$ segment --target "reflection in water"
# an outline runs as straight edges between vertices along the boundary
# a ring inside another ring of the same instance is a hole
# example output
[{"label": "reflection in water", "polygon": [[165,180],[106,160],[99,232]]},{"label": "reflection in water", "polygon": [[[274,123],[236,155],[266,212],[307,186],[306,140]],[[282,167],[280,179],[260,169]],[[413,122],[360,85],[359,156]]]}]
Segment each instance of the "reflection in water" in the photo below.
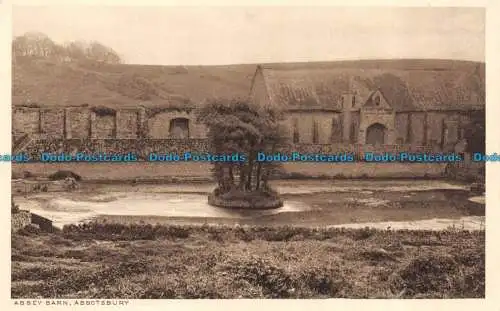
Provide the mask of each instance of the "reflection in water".
[{"label": "reflection in water", "polygon": [[472,197],[468,199],[469,201],[481,204],[485,204],[485,196],[475,196],[477,197]]},{"label": "reflection in water", "polygon": [[[133,193],[128,196],[115,199],[114,201],[104,202],[96,202],[91,200],[85,201],[77,201],[65,198],[58,198],[43,202],[29,201],[25,202],[21,201],[19,202],[24,208],[29,209],[34,213],[53,220],[55,226],[61,226],[72,223],[79,222],[101,215],[146,216],[184,217],[233,218],[257,217],[287,212],[307,211],[309,208],[306,204],[299,202],[285,202],[284,206],[278,209],[250,211],[246,210],[232,210],[213,207],[208,204],[206,196],[191,194],[143,194]],[[32,206],[27,207],[27,203]]]}]

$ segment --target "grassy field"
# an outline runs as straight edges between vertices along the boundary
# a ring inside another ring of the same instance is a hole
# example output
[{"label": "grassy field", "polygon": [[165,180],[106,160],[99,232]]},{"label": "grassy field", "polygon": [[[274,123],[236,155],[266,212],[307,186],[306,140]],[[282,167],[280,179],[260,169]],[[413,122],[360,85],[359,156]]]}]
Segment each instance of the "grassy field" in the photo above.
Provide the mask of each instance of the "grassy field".
[{"label": "grassy field", "polygon": [[[256,64],[215,66],[161,66],[125,64],[121,65],[98,64],[86,62],[76,63],[58,63],[49,60],[29,57],[19,57],[13,67],[13,75],[12,96],[14,105],[31,103],[43,106],[63,106],[88,104],[94,106],[104,105],[114,107],[129,105],[135,106],[142,101],[161,101],[174,97],[188,99],[196,104],[207,98],[247,96],[249,92],[252,78],[256,69]],[[474,69],[477,64],[472,62],[445,60],[367,60],[365,61],[350,61],[272,64],[276,68],[292,69],[303,68],[326,68],[334,66],[336,68],[376,68],[409,70],[414,69],[439,70],[448,69],[469,71]]]},{"label": "grassy field", "polygon": [[72,226],[55,233],[39,233],[26,229],[12,236],[12,298],[292,298],[484,298],[485,270],[485,233],[450,230],[438,232],[418,231],[379,231],[368,229],[353,230],[341,229],[324,229],[215,226],[187,226],[100,224],[95,223],[82,226]]}]

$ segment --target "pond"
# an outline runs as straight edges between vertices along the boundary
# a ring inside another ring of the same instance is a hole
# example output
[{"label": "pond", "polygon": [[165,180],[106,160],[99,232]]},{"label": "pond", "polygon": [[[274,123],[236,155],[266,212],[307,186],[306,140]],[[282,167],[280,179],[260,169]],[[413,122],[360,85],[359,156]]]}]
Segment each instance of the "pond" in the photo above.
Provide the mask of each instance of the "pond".
[{"label": "pond", "polygon": [[123,221],[141,221],[151,223],[176,222],[203,223],[234,223],[254,225],[340,226],[350,227],[357,226],[410,229],[445,229],[452,226],[472,230],[484,228],[484,198],[470,198],[468,188],[463,185],[456,185],[438,181],[418,181],[414,180],[392,181],[345,180],[341,181],[274,181],[273,186],[279,191],[285,202],[283,208],[261,211],[239,211],[216,208],[207,204],[207,195],[215,186],[211,184],[129,185],[103,185],[83,184],[79,191],[68,193],[40,193],[14,199],[21,209],[26,209],[52,220],[57,227],[97,218],[113,219]]}]

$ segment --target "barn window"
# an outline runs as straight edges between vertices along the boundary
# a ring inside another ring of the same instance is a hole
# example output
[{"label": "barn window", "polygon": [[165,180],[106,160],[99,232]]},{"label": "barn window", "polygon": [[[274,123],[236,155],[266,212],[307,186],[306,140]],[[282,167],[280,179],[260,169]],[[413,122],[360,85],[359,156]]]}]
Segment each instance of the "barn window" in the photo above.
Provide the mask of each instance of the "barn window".
[{"label": "barn window", "polygon": [[317,121],[314,121],[313,124],[313,135],[312,139],[314,144],[318,144],[319,142],[319,126]]},{"label": "barn window", "polygon": [[341,142],[342,140],[343,125],[342,121],[343,122],[342,118],[339,118],[336,117],[332,118],[330,143],[331,142],[333,143],[336,142]]},{"label": "barn window", "polygon": [[170,131],[169,129],[170,135],[168,135],[172,138],[176,138],[180,139],[189,138],[189,120],[185,118],[175,118],[170,121]]},{"label": "barn window", "polygon": [[357,142],[357,138],[358,124],[356,122],[352,122],[350,126],[349,138],[350,142],[354,144],[355,143]]},{"label": "barn window", "polygon": [[375,105],[378,106],[380,105],[380,96],[376,95],[378,96],[375,96],[374,101]]}]

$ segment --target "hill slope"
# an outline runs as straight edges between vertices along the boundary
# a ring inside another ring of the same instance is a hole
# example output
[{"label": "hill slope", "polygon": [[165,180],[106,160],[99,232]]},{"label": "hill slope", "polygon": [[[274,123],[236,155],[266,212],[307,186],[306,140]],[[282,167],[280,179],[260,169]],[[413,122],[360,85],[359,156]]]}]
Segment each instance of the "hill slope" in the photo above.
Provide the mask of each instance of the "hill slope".
[{"label": "hill slope", "polygon": [[[162,103],[166,101],[189,100],[196,104],[204,99],[214,97],[231,97],[248,95],[256,65],[198,66],[167,66],[98,64],[89,62],[71,63],[58,63],[39,58],[26,57],[17,59],[13,66],[13,78],[12,93],[14,105],[36,104],[40,106],[78,106],[87,104],[91,106],[105,105],[110,107],[135,106],[142,101]],[[288,69],[329,67],[344,68],[371,68],[412,70],[421,69],[440,71],[454,69],[469,71],[474,70],[479,63],[472,62],[441,60],[367,60],[365,61],[350,61],[274,64],[266,64],[277,68]]]}]

